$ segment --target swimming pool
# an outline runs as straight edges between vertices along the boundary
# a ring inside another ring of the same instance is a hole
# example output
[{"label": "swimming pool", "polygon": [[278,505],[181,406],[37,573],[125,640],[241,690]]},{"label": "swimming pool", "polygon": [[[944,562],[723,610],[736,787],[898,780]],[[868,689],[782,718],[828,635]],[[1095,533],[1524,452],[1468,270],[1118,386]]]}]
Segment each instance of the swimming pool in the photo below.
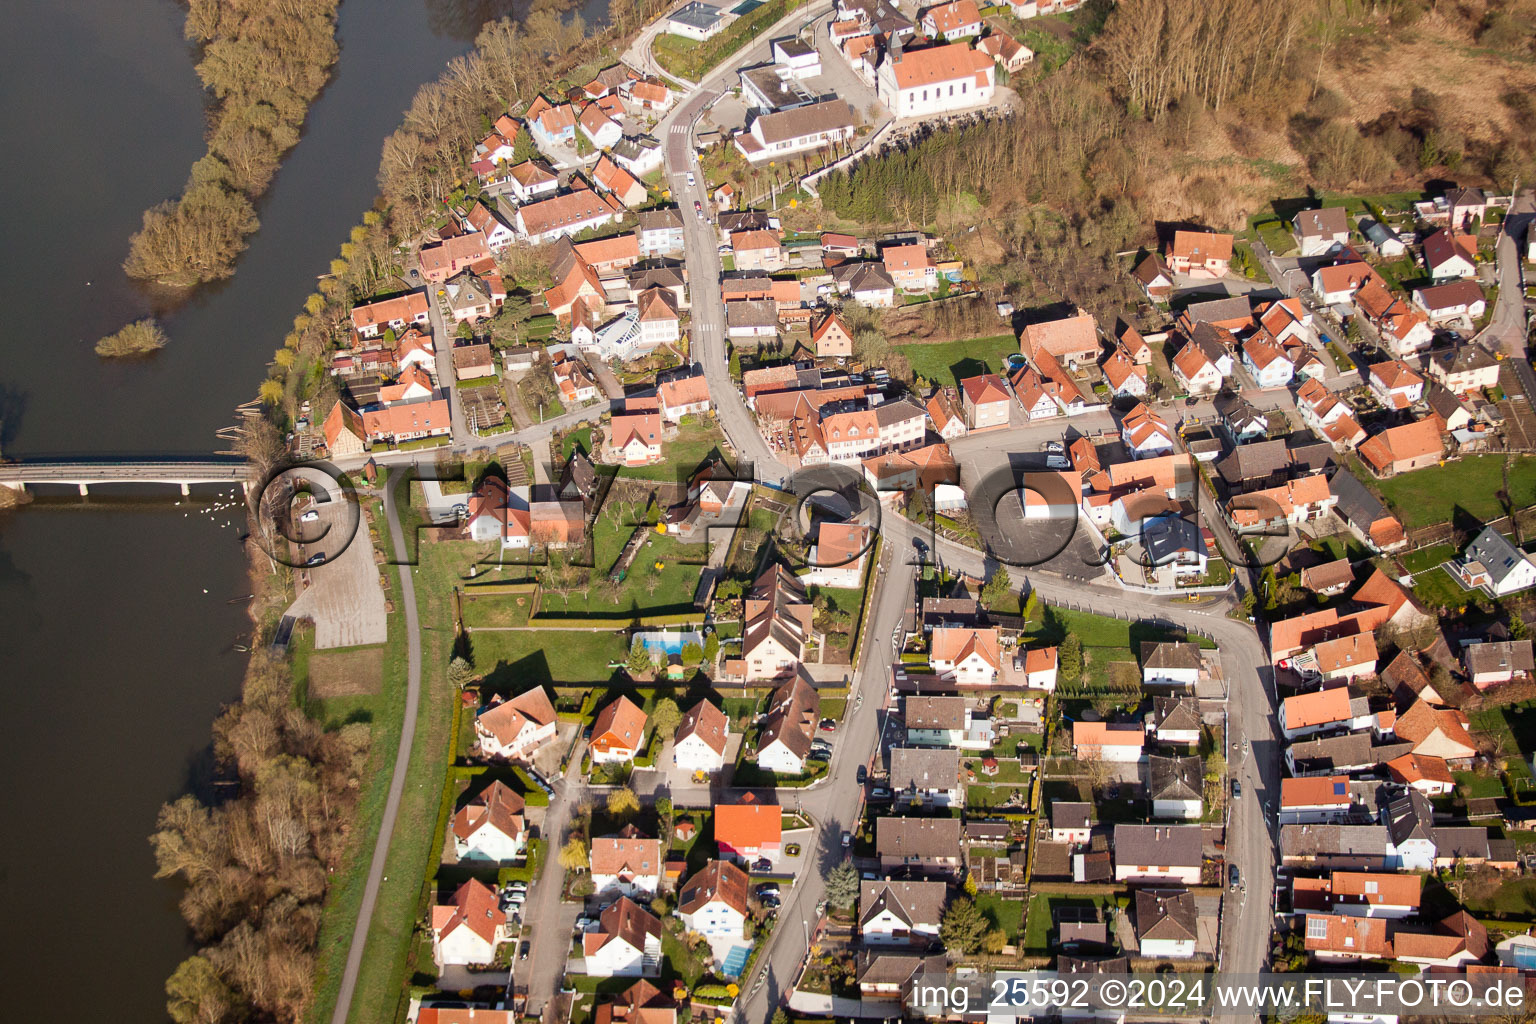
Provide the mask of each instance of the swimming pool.
[{"label": "swimming pool", "polygon": [[680,655],[686,644],[693,643],[703,647],[703,637],[698,631],[676,632],[665,632],[657,631],[640,633],[634,635],[652,655],[659,653],[670,655]]}]

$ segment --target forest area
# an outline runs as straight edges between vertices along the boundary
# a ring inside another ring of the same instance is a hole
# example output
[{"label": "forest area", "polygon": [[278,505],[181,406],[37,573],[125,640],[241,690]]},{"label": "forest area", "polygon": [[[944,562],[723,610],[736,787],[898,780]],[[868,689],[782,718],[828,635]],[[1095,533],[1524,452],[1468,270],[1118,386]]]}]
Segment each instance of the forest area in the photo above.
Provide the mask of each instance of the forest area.
[{"label": "forest area", "polygon": [[[1269,202],[1315,189],[1395,190],[1442,179],[1509,189],[1515,179],[1533,181],[1536,158],[1527,144],[1536,128],[1536,107],[1524,82],[1535,81],[1536,2],[1455,5],[1445,0],[1309,0],[1277,5],[1221,0],[1195,6],[1166,0],[1093,0],[1078,23],[1087,45],[1058,71],[1019,85],[1012,115],[935,131],[818,183],[822,208],[863,227],[956,227],[950,239],[990,283],[1010,285],[1041,305],[1066,299],[1109,319],[1137,301],[1117,253],[1156,243],[1157,222],[1193,223],[1233,231]],[[1466,62],[1453,83],[1387,59],[1415,47],[1462,54]]]},{"label": "forest area", "polygon": [[132,237],[124,271],[131,277],[183,289],[229,277],[249,235],[259,226],[253,203],[268,189],[284,155],[297,143],[309,106],[323,88],[339,53],[334,31],[339,0],[189,0],[184,35],[201,50],[196,70],[204,89],[212,96],[206,154],[194,164],[180,196],[146,211],[141,229]]}]

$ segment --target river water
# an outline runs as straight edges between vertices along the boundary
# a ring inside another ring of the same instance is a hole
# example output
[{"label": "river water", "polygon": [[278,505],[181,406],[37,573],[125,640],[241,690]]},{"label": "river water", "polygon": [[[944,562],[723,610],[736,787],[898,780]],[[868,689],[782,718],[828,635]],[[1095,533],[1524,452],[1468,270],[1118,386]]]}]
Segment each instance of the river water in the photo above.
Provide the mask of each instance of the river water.
[{"label": "river water", "polygon": [[[306,132],[257,210],[262,223],[231,281],[205,289],[179,310],[162,311],[124,278],[119,266],[143,209],[177,192],[202,148],[202,98],[181,29],[185,9],[170,0],[12,0],[0,5],[0,140],[5,154],[0,229],[8,254],[0,278],[0,442],[6,455],[101,452],[206,452],[221,447],[213,434],[254,391],[301,302],[373,197],[380,147],[418,86],[469,45],[483,19],[507,13],[506,0],[346,0],[341,7],[341,59],[329,86],[311,110]],[[206,786],[209,727],[220,705],[235,696],[245,656],[234,648],[248,625],[239,598],[248,591],[232,510],[217,510],[211,491],[179,505],[173,493],[133,498],[104,489],[85,502],[56,495],[0,519],[0,915],[0,963],[53,1021],[164,1021],[163,981],[192,948],[177,911],[175,885],[155,880],[147,836],[161,802]],[[172,343],[148,362],[104,363],[91,350],[97,337],[150,312],[161,312]]]}]

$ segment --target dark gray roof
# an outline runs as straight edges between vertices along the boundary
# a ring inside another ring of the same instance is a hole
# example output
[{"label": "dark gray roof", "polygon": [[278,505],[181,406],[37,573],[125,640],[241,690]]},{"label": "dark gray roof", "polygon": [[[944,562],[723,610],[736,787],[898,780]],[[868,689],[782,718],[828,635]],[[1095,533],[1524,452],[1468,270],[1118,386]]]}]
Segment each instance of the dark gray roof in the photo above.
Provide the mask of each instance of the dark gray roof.
[{"label": "dark gray roof", "polygon": [[[1196,326],[1191,335],[1190,340],[1200,346],[1208,358],[1214,361],[1225,352],[1223,341],[1224,332],[1213,335],[1199,330],[1200,325],[1212,322],[1251,317],[1252,307],[1248,297],[1239,295],[1193,303],[1186,308],[1185,313]],[[1218,347],[1213,350],[1210,346],[1213,341]]]},{"label": "dark gray roof", "polygon": [[881,263],[872,261],[841,264],[833,268],[834,278],[841,283],[846,283],[851,291],[885,290],[894,288],[894,281]]},{"label": "dark gray roof", "polygon": [[769,212],[758,210],[744,210],[740,211],[728,211],[718,215],[717,224],[719,230],[727,235],[746,230],[761,230],[770,229],[772,216]]},{"label": "dark gray roof", "polygon": [[1382,503],[1345,467],[1341,466],[1330,479],[1330,488],[1337,500],[1337,511],[1359,528],[1368,531],[1370,526],[1388,514]]},{"label": "dark gray roof", "polygon": [[881,427],[885,427],[914,418],[920,418],[926,416],[926,411],[922,405],[908,395],[899,399],[883,402],[873,407],[876,420]]},{"label": "dark gray roof", "polygon": [[902,953],[891,953],[866,950],[860,954],[855,979],[861,984],[902,985],[917,974],[944,974],[947,970],[947,959],[941,954],[924,956]]},{"label": "dark gray roof", "polygon": [[885,857],[907,857],[959,859],[962,824],[958,818],[927,818],[881,817],[876,819],[876,847],[878,855]]},{"label": "dark gray roof", "polygon": [[1154,800],[1203,800],[1203,761],[1198,756],[1168,757],[1153,754],[1148,756],[1149,797]]},{"label": "dark gray roof", "polygon": [[1056,971],[1065,974],[1110,974],[1117,975],[1130,973],[1129,958],[1124,956],[1097,958],[1086,958],[1063,956],[1057,957]]},{"label": "dark gray roof", "polygon": [[1348,231],[1348,221],[1346,211],[1344,207],[1331,207],[1323,209],[1303,211],[1295,216],[1294,222],[1297,231],[1302,237],[1319,236],[1330,236]]},{"label": "dark gray roof", "polygon": [[1157,696],[1153,699],[1152,722],[1155,730],[1183,731],[1199,731],[1203,724],[1198,705],[1195,700],[1179,696]]},{"label": "dark gray roof", "polygon": [[1290,448],[1287,453],[1292,466],[1310,472],[1325,470],[1334,464],[1332,446],[1324,442],[1314,442],[1301,444]]},{"label": "dark gray roof", "polygon": [[715,25],[723,15],[719,8],[694,0],[668,16],[669,20],[701,30],[706,31]]},{"label": "dark gray roof", "polygon": [[1508,641],[1486,642],[1468,645],[1463,651],[1469,675],[1475,676],[1481,674],[1507,671],[1529,673],[1533,671],[1532,641],[1528,640],[1512,640]]},{"label": "dark gray roof", "polygon": [[1205,546],[1199,528],[1194,522],[1180,515],[1159,515],[1143,521],[1141,541],[1154,567],[1172,562],[1182,551],[1202,552]]},{"label": "dark gray roof", "polygon": [[1477,859],[1492,859],[1493,848],[1488,830],[1484,827],[1465,826],[1461,827],[1442,827],[1434,830],[1437,858],[1450,857]]},{"label": "dark gray roof", "polygon": [[1218,413],[1224,422],[1235,428],[1247,428],[1257,424],[1267,431],[1269,424],[1268,416],[1262,412],[1246,399],[1239,395],[1218,397],[1216,404]]},{"label": "dark gray roof", "polygon": [[1142,889],[1136,892],[1136,923],[1138,939],[1149,940],[1187,941],[1196,938],[1197,908],[1193,894],[1184,890]]},{"label": "dark gray roof", "polygon": [[1377,763],[1372,747],[1370,734],[1364,733],[1354,733],[1340,736],[1298,742],[1291,745],[1288,752],[1297,773],[1323,773],[1368,767]]},{"label": "dark gray roof", "polygon": [[1239,446],[1227,456],[1216,463],[1216,467],[1225,482],[1232,485],[1254,480],[1265,480],[1287,468],[1289,459],[1284,439],[1274,439]]},{"label": "dark gray roof", "polygon": [[1387,827],[1379,825],[1283,825],[1280,831],[1280,850],[1282,857],[1309,857],[1323,855],[1373,856],[1385,856],[1392,839]]},{"label": "dark gray roof", "polygon": [[1184,642],[1165,642],[1143,641],[1141,645],[1142,668],[1175,669],[1198,669],[1201,664],[1199,649],[1195,644]]},{"label": "dark gray roof", "polygon": [[1360,228],[1365,237],[1374,245],[1378,247],[1390,241],[1400,240],[1394,231],[1382,223],[1371,218],[1365,218],[1360,223]]},{"label": "dark gray roof", "polygon": [[753,299],[749,300],[733,300],[725,303],[728,327],[759,327],[776,326],[778,322],[778,312],[776,302],[771,299]]},{"label": "dark gray roof", "polygon": [[908,925],[927,924],[938,925],[949,893],[947,884],[941,881],[884,881],[863,881],[859,902],[861,926],[887,909]]},{"label": "dark gray roof", "polygon": [[908,729],[933,730],[957,730],[964,727],[966,699],[959,696],[907,696],[904,703],[905,724]]},{"label": "dark gray roof", "polygon": [[1119,824],[1114,827],[1114,851],[1117,864],[1181,867],[1200,866],[1203,859],[1203,841],[1201,825],[1151,825]]},{"label": "dark gray roof", "polygon": [[1487,368],[1496,362],[1495,358],[1480,345],[1473,343],[1466,343],[1453,348],[1432,353],[1431,359],[1446,372],[1455,372]]},{"label": "dark gray roof", "polygon": [[655,209],[640,211],[637,215],[638,224],[642,231],[654,231],[676,229],[681,228],[683,223],[679,210],[675,207],[663,207]]},{"label": "dark gray roof", "polygon": [[1525,560],[1525,555],[1500,533],[1489,527],[1485,527],[1465,549],[1463,557],[1466,561],[1479,561],[1495,583],[1500,583]]},{"label": "dark gray roof", "polygon": [[1050,807],[1050,821],[1053,828],[1061,829],[1090,827],[1094,820],[1094,808],[1092,804],[1084,802],[1053,802]]},{"label": "dark gray roof", "polygon": [[909,788],[918,790],[951,789],[959,786],[960,752],[953,748],[898,748],[891,749],[890,762],[890,783],[893,790],[900,792]]},{"label": "dark gray roof", "polygon": [[1428,797],[1417,790],[1409,789],[1390,799],[1386,807],[1385,822],[1394,844],[1399,846],[1413,839],[1424,839],[1433,844],[1436,840],[1436,831],[1433,826],[1433,809]]},{"label": "dark gray roof", "polygon": [[754,126],[756,132],[769,147],[778,142],[787,141],[818,133],[853,127],[855,121],[854,112],[846,100],[834,99],[760,116]]}]

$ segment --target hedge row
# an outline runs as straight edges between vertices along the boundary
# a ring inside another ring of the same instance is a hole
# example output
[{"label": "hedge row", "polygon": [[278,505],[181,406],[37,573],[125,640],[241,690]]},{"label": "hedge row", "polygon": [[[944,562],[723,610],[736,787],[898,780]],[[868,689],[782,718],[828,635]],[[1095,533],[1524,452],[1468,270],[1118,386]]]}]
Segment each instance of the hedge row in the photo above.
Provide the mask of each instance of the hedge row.
[{"label": "hedge row", "polygon": [[537,628],[554,629],[616,629],[631,625],[648,626],[658,626],[702,624],[706,615],[699,611],[663,615],[596,617],[555,617],[539,614],[530,618],[529,625]]}]

